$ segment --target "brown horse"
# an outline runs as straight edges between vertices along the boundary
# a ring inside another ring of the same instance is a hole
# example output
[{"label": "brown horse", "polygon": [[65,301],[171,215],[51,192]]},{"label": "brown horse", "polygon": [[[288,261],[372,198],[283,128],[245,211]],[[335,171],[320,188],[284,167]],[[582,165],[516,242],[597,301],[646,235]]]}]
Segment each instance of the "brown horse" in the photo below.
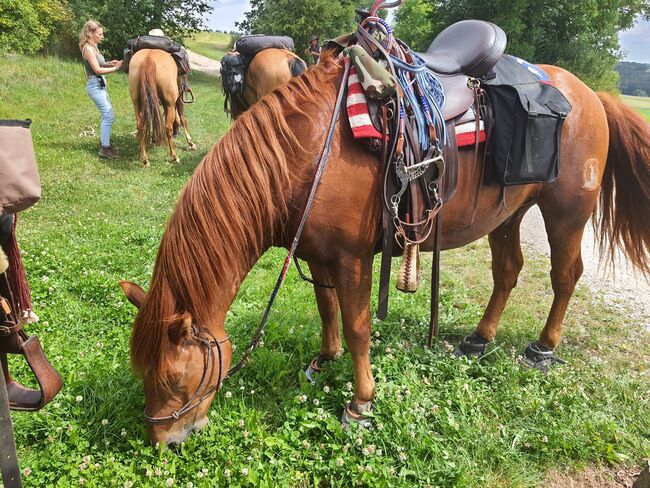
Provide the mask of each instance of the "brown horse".
[{"label": "brown horse", "polygon": [[[137,136],[140,143],[140,159],[144,166],[149,166],[149,160],[147,152],[147,146],[150,140],[155,144],[161,145],[166,137],[170,150],[170,156],[173,163],[181,162],[178,157],[173,139],[173,135],[182,123],[187,142],[191,150],[196,148],[188,131],[180,87],[180,79],[177,66],[171,55],[164,51],[157,49],[143,49],[136,52],[131,59],[129,67],[129,86],[130,94],[135,110],[137,129]],[[159,107],[162,103],[164,120]]]},{"label": "brown horse", "polygon": [[[121,283],[129,300],[139,308],[131,340],[132,364],[143,375],[149,433],[152,442],[178,442],[206,423],[209,404],[229,366],[232,351],[224,326],[225,316],[246,274],[269,246],[288,246],[300,220],[332,111],[343,70],[340,61],[330,58],[266,96],[239,118],[203,160],[184,189],[161,242],[148,295],[134,283]],[[492,253],[493,293],[475,332],[486,341],[494,339],[502,312],[523,264],[518,227],[527,209],[536,203],[543,213],[551,249],[551,278],[555,297],[538,343],[553,350],[560,341],[564,314],[582,270],[580,242],[585,225],[593,214],[611,247],[620,243],[632,262],[647,274],[650,270],[650,125],[612,96],[594,93],[575,76],[560,68],[548,66],[544,68],[574,107],[565,124],[561,149],[563,168],[554,182],[508,187],[483,184],[474,221],[468,208],[479,180],[478,171],[472,171],[473,149],[461,151],[458,190],[442,213],[442,249],[458,248],[488,234]],[[336,126],[329,163],[322,179],[296,255],[307,261],[317,282],[333,284],[336,289],[316,288],[316,296],[323,327],[320,357],[333,360],[342,352],[338,318],[340,309],[345,340],[353,361],[355,381],[353,402],[345,408],[354,416],[367,410],[376,390],[368,353],[371,335],[370,302],[374,248],[381,234],[381,171],[378,157],[353,139],[348,121],[343,117]],[[432,250],[431,238],[421,248]],[[595,213],[599,197],[601,213]]]},{"label": "brown horse", "polygon": [[240,95],[236,95],[231,98],[231,119],[235,119],[265,95],[277,87],[286,83],[292,78],[301,74],[307,69],[306,63],[293,52],[286,49],[269,48],[261,51],[254,56],[247,68],[244,78],[244,92]]}]

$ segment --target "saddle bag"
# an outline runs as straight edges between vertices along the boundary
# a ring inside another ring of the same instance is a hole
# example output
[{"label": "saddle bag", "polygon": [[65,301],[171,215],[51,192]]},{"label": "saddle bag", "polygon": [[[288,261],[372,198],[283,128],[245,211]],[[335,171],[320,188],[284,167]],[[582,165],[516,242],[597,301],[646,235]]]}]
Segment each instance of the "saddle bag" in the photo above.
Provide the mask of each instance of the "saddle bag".
[{"label": "saddle bag", "polygon": [[511,56],[504,56],[495,69],[497,75],[491,80],[483,81],[490,99],[494,118],[494,125],[487,150],[487,157],[490,162],[495,179],[504,186],[554,181],[560,172],[560,147],[563,124],[572,107],[563,95],[553,86],[542,82]]},{"label": "saddle bag", "polygon": [[294,47],[294,43],[292,38],[288,36],[249,35],[246,35],[239,38],[236,42],[233,49],[240,53],[252,56],[265,49],[271,48],[284,49],[293,51]]},{"label": "saddle bag", "polygon": [[238,95],[243,93],[244,85],[244,78],[246,66],[245,61],[240,55],[225,55],[221,61],[221,68],[220,70],[223,88],[226,95]]},{"label": "saddle bag", "polygon": [[30,128],[31,120],[0,120],[0,213],[16,213],[29,207],[38,201],[41,196],[41,186]]}]

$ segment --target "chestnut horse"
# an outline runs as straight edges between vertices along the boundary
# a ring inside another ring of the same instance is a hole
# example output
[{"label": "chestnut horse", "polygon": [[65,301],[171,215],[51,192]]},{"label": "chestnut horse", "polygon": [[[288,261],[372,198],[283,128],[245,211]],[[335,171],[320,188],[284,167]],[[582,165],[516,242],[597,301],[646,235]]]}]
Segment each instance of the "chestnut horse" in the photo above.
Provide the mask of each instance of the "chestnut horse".
[{"label": "chestnut horse", "polygon": [[[196,148],[188,131],[180,87],[180,79],[177,66],[170,53],[158,49],[141,49],[134,54],[129,65],[129,86],[130,94],[135,110],[137,129],[137,136],[140,143],[140,159],[144,166],[149,166],[149,160],[147,152],[147,146],[150,141],[160,146],[166,138],[169,146],[171,161],[175,163],[180,162],[176,152],[173,136],[174,132],[182,124],[187,142],[191,150]],[[164,122],[159,107],[162,103]]]},{"label": "chestnut horse", "polygon": [[[231,363],[231,346],[224,325],[226,314],[245,276],[269,246],[289,246],[300,221],[326,135],[343,71],[342,62],[328,56],[317,66],[265,96],[238,119],[202,161],[181,194],[161,242],[148,294],[133,283],[121,282],[128,299],[139,308],[131,339],[131,357],[134,368],[143,376],[149,436],[153,442],[178,443],[206,423],[208,407]],[[583,269],[580,245],[584,227],[593,215],[611,247],[620,243],[632,262],[647,274],[650,270],[650,125],[614,97],[595,93],[574,76],[560,67],[543,67],[573,106],[565,124],[561,149],[563,168],[554,182],[507,187],[482,184],[474,220],[467,208],[479,181],[479,171],[472,171],[473,149],[461,150],[457,195],[447,203],[442,214],[442,249],[458,248],[488,234],[492,253],[493,293],[475,334],[488,341],[495,337],[499,321],[523,263],[518,227],[527,209],[536,203],[542,211],[551,248],[551,275],[554,299],[538,343],[553,350],[559,344],[565,311]],[[342,352],[338,318],[340,309],[345,341],[352,357],[355,381],[354,398],[345,411],[357,416],[369,408],[376,389],[368,353],[371,335],[370,306],[373,254],[381,232],[381,170],[377,155],[353,139],[348,121],[343,116],[336,125],[327,168],[321,181],[296,254],[307,262],[316,281],[334,285],[334,289],[316,288],[316,297],[323,328],[320,358],[334,359]],[[432,250],[432,237],[421,248]],[[600,197],[600,212],[594,212]]]},{"label": "chestnut horse", "polygon": [[257,53],[249,63],[244,78],[244,90],[242,94],[231,97],[231,119],[235,119],[265,95],[277,87],[288,82],[291,78],[302,74],[307,68],[306,63],[293,52],[286,49],[268,48]]}]

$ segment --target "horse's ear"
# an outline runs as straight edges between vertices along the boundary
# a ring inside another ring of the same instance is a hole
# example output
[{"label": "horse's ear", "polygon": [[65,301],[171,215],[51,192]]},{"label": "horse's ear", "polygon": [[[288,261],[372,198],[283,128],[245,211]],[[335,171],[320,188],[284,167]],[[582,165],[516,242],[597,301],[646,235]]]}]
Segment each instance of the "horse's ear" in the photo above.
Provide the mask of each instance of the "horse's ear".
[{"label": "horse's ear", "polygon": [[143,289],[136,284],[132,282],[128,281],[120,281],[119,284],[123,290],[126,297],[135,307],[139,309],[146,298],[146,294]]},{"label": "horse's ear", "polygon": [[168,331],[170,339],[173,343],[178,344],[184,339],[191,337],[192,333],[192,323],[193,319],[191,313],[185,312],[176,320],[170,324]]}]

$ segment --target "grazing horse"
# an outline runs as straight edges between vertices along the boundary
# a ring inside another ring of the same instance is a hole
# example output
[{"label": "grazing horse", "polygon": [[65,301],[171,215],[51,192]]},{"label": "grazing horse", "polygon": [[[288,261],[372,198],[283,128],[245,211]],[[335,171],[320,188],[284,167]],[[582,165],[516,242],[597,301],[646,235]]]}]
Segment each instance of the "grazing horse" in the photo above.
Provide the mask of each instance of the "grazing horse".
[{"label": "grazing horse", "polygon": [[[155,144],[161,145],[166,138],[169,145],[171,161],[175,163],[180,162],[176,152],[173,136],[174,132],[182,124],[187,142],[191,150],[196,148],[188,131],[180,87],[180,79],[177,66],[170,53],[157,49],[141,49],[134,54],[129,64],[129,86],[130,94],[135,110],[137,129],[137,136],[140,143],[140,159],[144,166],[149,166],[149,160],[147,152],[147,146],[150,140]],[[162,103],[163,116],[159,107]]]},{"label": "grazing horse", "polygon": [[[131,358],[135,369],[143,376],[149,437],[154,442],[178,443],[193,430],[206,424],[208,407],[231,363],[231,346],[223,323],[243,279],[263,253],[271,246],[289,247],[300,221],[323,145],[343,71],[342,62],[328,56],[315,67],[272,92],[244,113],[204,158],[183,191],[161,241],[148,294],[133,283],[121,282],[127,298],[139,308],[131,339]],[[645,273],[650,272],[650,126],[615,97],[595,93],[572,74],[558,67],[544,66],[551,79],[574,107],[565,123],[561,148],[563,168],[555,182],[506,187],[480,182],[478,172],[473,170],[474,148],[460,150],[458,190],[442,212],[442,249],[461,247],[488,234],[492,253],[493,293],[475,334],[492,341],[507,300],[523,264],[518,227],[527,209],[536,203],[542,211],[551,248],[551,279],[555,297],[538,343],[553,350],[559,343],[565,311],[583,269],[580,245],[584,227],[593,214],[610,247],[620,243],[631,261]],[[382,172],[379,157],[354,140],[348,121],[342,117],[335,127],[329,160],[296,253],[299,258],[307,261],[316,282],[332,284],[335,289],[315,288],[323,328],[320,358],[334,359],[343,351],[339,331],[339,310],[343,321],[343,335],[352,358],[355,378],[354,397],[345,410],[357,416],[368,409],[376,389],[370,362],[372,261],[381,232]],[[466,209],[480,183],[475,219]],[[432,250],[432,237],[422,244],[422,250]],[[600,197],[600,213],[595,211]]]},{"label": "grazing horse", "polygon": [[235,119],[265,95],[277,87],[288,82],[292,78],[305,72],[307,65],[298,55],[286,49],[268,48],[257,53],[249,63],[244,78],[244,89],[242,94],[232,96],[230,114],[232,119]]}]

